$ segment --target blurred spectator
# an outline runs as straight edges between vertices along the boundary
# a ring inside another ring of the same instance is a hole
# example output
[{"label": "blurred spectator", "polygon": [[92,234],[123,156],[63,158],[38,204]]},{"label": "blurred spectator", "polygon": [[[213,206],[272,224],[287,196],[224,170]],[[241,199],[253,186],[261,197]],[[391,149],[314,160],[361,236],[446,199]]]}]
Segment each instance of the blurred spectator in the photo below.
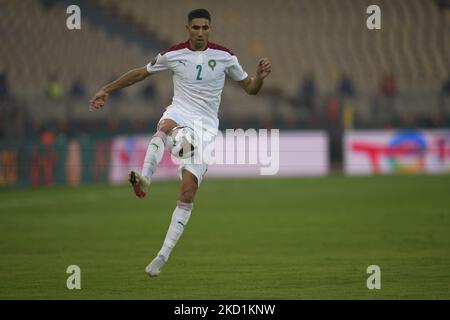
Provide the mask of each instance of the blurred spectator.
[{"label": "blurred spectator", "polygon": [[448,106],[449,105],[450,105],[449,101],[450,95],[450,72],[447,80],[445,80],[442,86],[441,91],[439,95],[439,117],[446,117]]},{"label": "blurred spectator", "polygon": [[341,116],[341,106],[338,97],[333,95],[333,96],[328,97],[325,103],[326,111],[325,119],[326,127],[329,137],[329,144],[331,159],[333,161],[341,161],[341,139],[342,135]]},{"label": "blurred spectator", "polygon": [[450,95],[450,75],[447,80],[444,83],[442,87],[442,93],[445,95]]},{"label": "blurred spectator", "polygon": [[44,127],[40,133],[40,142],[45,145],[50,145],[54,143],[55,139],[56,136],[54,131],[52,129]]},{"label": "blurred spectator", "polygon": [[65,168],[67,180],[68,185],[75,186],[80,184],[82,175],[82,166],[81,151],[81,147],[79,139],[71,132],[69,135],[69,140],[67,144],[67,157],[65,163]]},{"label": "blurred spectator", "polygon": [[24,122],[25,114],[24,112],[25,108],[23,104],[12,96],[10,92],[10,84],[8,80],[8,74],[6,70],[0,73],[0,139],[6,139],[18,141],[22,139],[24,134]]},{"label": "blurred spectator", "polygon": [[311,74],[307,74],[300,85],[298,95],[299,101],[298,101],[300,105],[305,107],[309,109],[310,110],[314,110],[315,108],[316,86],[314,76]]},{"label": "blurred spectator", "polygon": [[381,126],[391,125],[393,121],[395,121],[398,116],[395,109],[395,98],[398,93],[397,85],[395,77],[391,73],[383,77],[380,82],[378,86],[378,93],[377,97],[375,101],[375,107],[373,110],[373,119],[379,122],[373,124]]},{"label": "blurred spectator", "polygon": [[339,83],[338,87],[338,91],[341,97],[345,98],[346,97],[353,97],[355,94],[355,90],[353,82],[349,75],[345,74],[343,74]]},{"label": "blurred spectator", "polygon": [[71,88],[70,91],[70,96],[73,98],[84,98],[86,95],[86,89],[84,84],[81,78],[77,78],[73,83]]},{"label": "blurred spectator", "polygon": [[59,80],[57,75],[56,74],[52,74],[46,84],[45,89],[46,96],[53,100],[57,100],[61,98],[64,94],[64,86]]},{"label": "blurred spectator", "polygon": [[379,85],[379,93],[381,96],[388,97],[394,97],[397,93],[397,86],[396,81],[393,75],[389,74],[384,77],[381,81]]},{"label": "blurred spectator", "polygon": [[153,81],[151,80],[149,81],[147,81],[141,92],[141,95],[143,99],[153,101],[156,97],[157,92]]},{"label": "blurred spectator", "polygon": [[343,128],[347,130],[353,128],[354,124],[354,112],[352,104],[348,101],[343,102],[342,112]]},{"label": "blurred spectator", "polygon": [[0,99],[5,99],[9,97],[9,87],[7,77],[7,73],[8,72],[4,71],[0,74]]},{"label": "blurred spectator", "polygon": [[[355,97],[355,89],[352,78],[348,74],[344,73],[341,77],[341,79],[338,85],[338,92],[340,103],[342,107],[342,113],[343,129],[351,129],[353,126],[353,114],[354,112],[353,107],[348,98]],[[340,111],[339,105],[336,112],[338,114],[333,116],[336,120],[339,116]],[[328,110],[329,113],[332,110]]]},{"label": "blurred spectator", "polygon": [[340,112],[340,108],[339,99],[336,98],[338,97],[332,96],[327,99],[326,108],[326,112],[328,123],[333,126],[338,124],[339,122]]}]

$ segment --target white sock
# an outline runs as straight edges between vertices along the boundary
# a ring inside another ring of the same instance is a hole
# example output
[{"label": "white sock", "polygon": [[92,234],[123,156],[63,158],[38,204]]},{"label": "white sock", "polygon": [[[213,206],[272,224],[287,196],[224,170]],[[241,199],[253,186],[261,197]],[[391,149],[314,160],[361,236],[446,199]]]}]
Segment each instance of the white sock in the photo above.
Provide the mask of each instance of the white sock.
[{"label": "white sock", "polygon": [[151,177],[155,171],[157,166],[163,157],[165,143],[166,145],[167,136],[164,132],[158,131],[152,138],[148,146],[141,174],[151,180]]},{"label": "white sock", "polygon": [[187,223],[190,217],[193,206],[193,203],[187,203],[178,201],[175,209],[173,213],[171,222],[167,233],[162,247],[158,254],[164,256],[165,260],[167,261],[171,252],[182,234]]}]

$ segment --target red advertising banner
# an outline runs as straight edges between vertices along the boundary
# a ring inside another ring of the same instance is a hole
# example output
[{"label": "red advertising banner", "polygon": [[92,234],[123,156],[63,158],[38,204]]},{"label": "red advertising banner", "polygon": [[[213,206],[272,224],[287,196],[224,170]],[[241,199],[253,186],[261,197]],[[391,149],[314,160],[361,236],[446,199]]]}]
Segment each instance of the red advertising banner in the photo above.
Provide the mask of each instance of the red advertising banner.
[{"label": "red advertising banner", "polygon": [[344,169],[346,174],[353,175],[382,174],[407,173],[413,174],[420,173],[428,173],[433,174],[446,173],[450,172],[450,130],[359,130],[357,131],[347,131],[344,136]]}]

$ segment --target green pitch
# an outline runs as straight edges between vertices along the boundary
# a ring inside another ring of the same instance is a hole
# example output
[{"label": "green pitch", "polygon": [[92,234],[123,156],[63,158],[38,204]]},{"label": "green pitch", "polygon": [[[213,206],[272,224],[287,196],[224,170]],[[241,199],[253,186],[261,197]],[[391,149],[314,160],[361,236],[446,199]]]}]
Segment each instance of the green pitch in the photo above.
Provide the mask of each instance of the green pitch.
[{"label": "green pitch", "polygon": [[[143,200],[136,199],[128,186],[85,186],[77,188],[62,187],[34,190],[1,190],[0,195],[0,299],[7,299],[450,299],[450,176],[411,176],[348,178],[339,175],[325,178],[205,181],[200,190],[187,228],[160,277],[151,279],[144,274],[143,269],[161,247],[175,203],[178,187],[177,182],[158,182],[153,184],[150,197]],[[381,269],[381,290],[368,290],[366,269],[369,265],[378,265]],[[67,290],[68,265],[78,265],[81,269],[81,290]]]}]

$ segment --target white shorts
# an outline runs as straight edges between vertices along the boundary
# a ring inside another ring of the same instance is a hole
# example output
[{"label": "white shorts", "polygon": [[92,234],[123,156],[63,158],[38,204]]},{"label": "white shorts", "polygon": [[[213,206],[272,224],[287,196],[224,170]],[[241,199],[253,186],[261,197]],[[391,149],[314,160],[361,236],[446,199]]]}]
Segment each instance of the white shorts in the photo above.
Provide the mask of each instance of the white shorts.
[{"label": "white shorts", "polygon": [[166,119],[170,119],[177,123],[177,126],[186,126],[192,128],[200,139],[195,161],[188,159],[181,159],[178,169],[179,176],[181,180],[183,170],[186,170],[192,173],[197,179],[199,187],[208,169],[207,159],[204,159],[203,155],[205,149],[209,150],[213,147],[212,143],[214,143],[217,132],[218,129],[204,124],[201,118],[195,118],[176,108],[168,108],[163,114],[159,122]]}]

